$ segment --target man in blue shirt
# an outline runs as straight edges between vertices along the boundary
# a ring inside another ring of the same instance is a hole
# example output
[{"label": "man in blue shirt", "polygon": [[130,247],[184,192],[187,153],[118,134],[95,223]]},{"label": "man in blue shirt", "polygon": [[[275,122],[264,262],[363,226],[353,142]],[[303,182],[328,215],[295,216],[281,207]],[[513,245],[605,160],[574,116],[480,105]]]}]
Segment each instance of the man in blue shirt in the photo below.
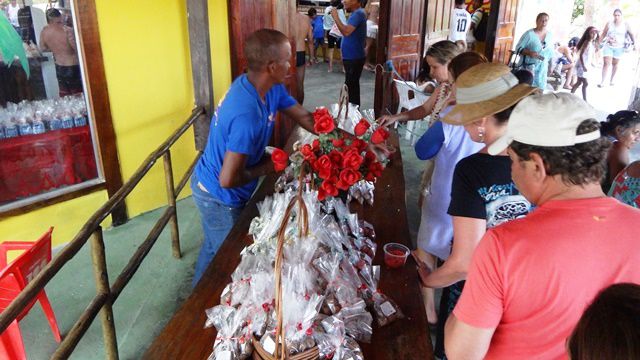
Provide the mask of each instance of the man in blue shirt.
[{"label": "man in blue shirt", "polygon": [[331,14],[338,28],[343,35],[342,44],[342,56],[345,73],[345,83],[348,87],[349,101],[360,106],[360,91],[359,82],[366,59],[365,51],[366,29],[367,14],[361,6],[361,0],[344,0],[344,8],[352,12],[346,24],[343,23],[338,16],[338,10],[332,9]]},{"label": "man in blue shirt", "polygon": [[277,112],[281,111],[308,131],[313,131],[313,115],[300,105],[287,93],[283,83],[290,67],[291,47],[288,38],[280,32],[272,29],[261,29],[251,34],[245,42],[244,51],[247,60],[248,72],[238,77],[233,83],[219,104],[212,119],[208,141],[204,152],[197,164],[191,182],[193,198],[200,213],[204,235],[204,239],[196,265],[193,286],[198,282],[254,191],[259,177],[274,172],[273,163],[263,154],[272,134]]}]

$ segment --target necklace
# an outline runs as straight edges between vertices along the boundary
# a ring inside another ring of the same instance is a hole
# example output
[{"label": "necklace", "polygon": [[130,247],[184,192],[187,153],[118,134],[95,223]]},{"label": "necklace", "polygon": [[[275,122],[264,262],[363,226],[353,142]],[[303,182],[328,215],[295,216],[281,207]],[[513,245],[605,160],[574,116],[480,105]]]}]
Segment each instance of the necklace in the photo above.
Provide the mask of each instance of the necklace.
[{"label": "necklace", "polygon": [[448,98],[450,94],[451,87],[451,83],[447,82],[443,82],[440,86],[441,86],[441,90],[439,93],[430,116],[429,127],[435,122],[440,119],[440,113],[444,108]]}]

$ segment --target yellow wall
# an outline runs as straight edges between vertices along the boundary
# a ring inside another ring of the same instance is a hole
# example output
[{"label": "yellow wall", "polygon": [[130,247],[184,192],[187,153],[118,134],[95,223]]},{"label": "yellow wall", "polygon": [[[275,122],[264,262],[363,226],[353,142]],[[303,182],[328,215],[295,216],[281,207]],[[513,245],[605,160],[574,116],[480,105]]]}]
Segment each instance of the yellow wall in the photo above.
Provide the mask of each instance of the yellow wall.
[{"label": "yellow wall", "polygon": [[[118,152],[123,178],[128,179],[151,152],[155,150],[189,115],[194,105],[191,74],[186,2],[178,0],[154,1],[134,1],[113,0],[96,2],[105,68],[114,126],[116,132]],[[166,198],[161,160],[127,199],[128,215],[133,216],[166,204]],[[195,154],[192,134],[185,134],[187,138],[172,149],[175,174],[185,171]]]},{"label": "yellow wall", "polygon": [[11,217],[0,221],[0,242],[11,240],[26,240],[33,241],[46,232],[50,226],[54,226],[54,231],[52,235],[53,247],[71,240],[94,211],[108,199],[106,191],[100,191],[91,194],[55,205],[39,209],[24,215]]},{"label": "yellow wall", "polygon": [[[175,129],[187,119],[193,107],[193,90],[190,61],[186,2],[181,0],[149,1],[134,1],[112,0],[108,1],[96,1],[99,26],[108,88],[122,174],[126,182],[150,153],[156,149]],[[0,241],[16,239],[35,239],[50,226],[55,226],[53,246],[58,246],[71,240],[83,224],[107,199],[106,191],[100,191],[86,196],[41,209],[22,215],[0,220]],[[213,68],[216,102],[231,82],[226,0],[211,0],[209,7]],[[166,205],[166,196],[161,159],[154,167],[140,185],[126,200],[130,217]],[[172,155],[175,175],[186,171],[195,155],[192,132],[188,132],[172,149]],[[183,192],[182,197],[190,194],[188,185]]]},{"label": "yellow wall", "polygon": [[209,0],[208,6],[211,44],[211,54],[213,73],[214,93],[215,105],[226,92],[231,82],[230,44],[229,41],[229,29],[227,11],[227,0]]}]

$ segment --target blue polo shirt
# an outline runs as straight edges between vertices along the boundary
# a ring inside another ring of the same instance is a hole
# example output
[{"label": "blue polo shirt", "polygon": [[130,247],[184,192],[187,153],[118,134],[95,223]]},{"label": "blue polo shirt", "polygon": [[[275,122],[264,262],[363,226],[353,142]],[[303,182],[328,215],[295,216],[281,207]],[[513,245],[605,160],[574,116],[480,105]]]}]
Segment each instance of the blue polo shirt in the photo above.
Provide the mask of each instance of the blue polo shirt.
[{"label": "blue polo shirt", "polygon": [[347,25],[351,25],[355,27],[355,30],[348,36],[344,36],[342,40],[342,58],[346,60],[357,60],[365,58],[365,51],[364,53],[366,34],[366,25],[367,17],[364,9],[360,8],[351,14],[347,22]]},{"label": "blue polo shirt", "polygon": [[275,85],[267,92],[264,103],[254,86],[250,82],[244,73],[235,80],[219,104],[212,118],[208,140],[203,154],[195,168],[196,177],[211,195],[227,206],[236,208],[244,206],[256,188],[258,179],[241,186],[233,188],[221,188],[219,181],[219,176],[226,151],[248,155],[247,168],[254,166],[261,160],[272,134],[277,112],[295,105],[296,101],[289,95],[285,87],[281,84]]}]

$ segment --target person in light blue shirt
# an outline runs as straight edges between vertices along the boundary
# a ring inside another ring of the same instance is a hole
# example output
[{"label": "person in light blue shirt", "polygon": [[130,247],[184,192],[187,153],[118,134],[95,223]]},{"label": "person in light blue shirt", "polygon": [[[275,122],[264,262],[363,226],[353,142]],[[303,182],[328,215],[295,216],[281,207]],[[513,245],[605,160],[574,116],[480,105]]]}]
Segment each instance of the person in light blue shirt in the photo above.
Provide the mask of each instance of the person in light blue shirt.
[{"label": "person in light blue shirt", "polygon": [[331,14],[338,28],[343,35],[342,46],[342,56],[345,73],[345,84],[348,86],[349,102],[360,106],[360,93],[359,82],[366,58],[365,52],[366,28],[367,15],[363,8],[360,0],[344,0],[344,6],[351,14],[346,24],[341,21],[337,10],[333,9]]},{"label": "person in light blue shirt", "polygon": [[521,66],[532,72],[534,75],[533,85],[545,91],[547,83],[548,64],[554,52],[551,34],[547,31],[547,26],[549,19],[549,15],[545,13],[539,13],[536,19],[536,28],[528,30],[522,35],[515,48],[521,52]]},{"label": "person in light blue shirt", "polygon": [[291,47],[288,38],[280,32],[272,29],[262,29],[250,34],[245,43],[244,50],[249,71],[236,79],[220,102],[212,118],[208,140],[203,154],[196,165],[191,182],[191,187],[194,201],[200,213],[204,235],[204,239],[196,265],[193,286],[197,284],[256,188],[258,177],[274,172],[273,163],[264,153],[272,135],[277,113],[281,111],[308,131],[313,131],[313,116],[289,95],[283,84],[290,67]]}]

